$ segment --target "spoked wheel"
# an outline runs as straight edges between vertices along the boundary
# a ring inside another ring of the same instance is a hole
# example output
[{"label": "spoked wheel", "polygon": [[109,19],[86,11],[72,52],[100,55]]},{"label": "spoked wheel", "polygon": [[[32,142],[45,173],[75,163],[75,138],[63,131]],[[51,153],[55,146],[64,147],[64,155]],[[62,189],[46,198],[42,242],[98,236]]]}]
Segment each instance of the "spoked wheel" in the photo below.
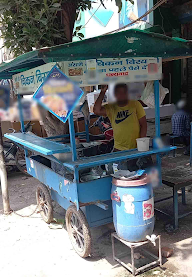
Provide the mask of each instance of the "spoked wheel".
[{"label": "spoked wheel", "polygon": [[66,225],[69,236],[74,249],[78,254],[80,256],[84,258],[88,257],[91,253],[91,236],[89,227],[86,219],[85,216],[81,210],[77,211],[76,207],[73,205],[68,208],[66,212]]},{"label": "spoked wheel", "polygon": [[40,213],[43,219],[46,223],[50,223],[53,219],[53,209],[51,197],[47,187],[43,184],[39,184],[36,191],[36,195],[37,203],[39,206]]}]

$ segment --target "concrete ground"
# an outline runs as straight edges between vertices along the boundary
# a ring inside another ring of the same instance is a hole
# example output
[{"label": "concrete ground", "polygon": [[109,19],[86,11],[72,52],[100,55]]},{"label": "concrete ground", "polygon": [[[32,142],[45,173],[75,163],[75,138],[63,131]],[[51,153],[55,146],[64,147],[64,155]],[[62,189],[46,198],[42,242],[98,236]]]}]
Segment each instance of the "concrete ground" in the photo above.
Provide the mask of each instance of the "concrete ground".
[{"label": "concrete ground", "polygon": [[[62,225],[48,225],[43,221],[38,213],[36,213],[30,217],[21,217],[14,213],[8,216],[3,215],[2,210],[2,200],[0,196],[0,277],[33,277],[86,276],[103,276],[120,277],[131,276],[126,270],[113,261],[112,256],[110,234],[112,229],[109,225],[96,228],[91,231],[93,242],[93,255],[86,259],[80,258],[74,251],[68,238],[68,234],[64,228],[61,229]],[[165,230],[165,226],[167,222],[167,218],[157,213],[156,215],[155,234],[161,234],[163,246],[171,247],[175,250],[173,256],[164,261],[164,271],[158,267],[139,276],[162,276],[168,277],[177,276],[181,277],[188,276],[192,276],[192,215],[180,220],[180,227],[178,231],[170,233]],[[9,174],[9,183],[10,201],[12,210],[22,215],[28,215],[35,210],[36,205],[35,192],[38,181],[33,178],[25,176],[19,173]],[[156,190],[156,197],[168,196],[172,191],[168,188],[164,186]],[[54,203],[55,218],[64,219],[64,210]],[[162,208],[166,211],[171,211],[172,200],[157,204],[157,208]],[[192,192],[187,192],[187,201],[188,205],[183,208],[180,204],[180,208],[185,210],[192,209]],[[118,244],[116,249],[123,252],[123,246]]]}]

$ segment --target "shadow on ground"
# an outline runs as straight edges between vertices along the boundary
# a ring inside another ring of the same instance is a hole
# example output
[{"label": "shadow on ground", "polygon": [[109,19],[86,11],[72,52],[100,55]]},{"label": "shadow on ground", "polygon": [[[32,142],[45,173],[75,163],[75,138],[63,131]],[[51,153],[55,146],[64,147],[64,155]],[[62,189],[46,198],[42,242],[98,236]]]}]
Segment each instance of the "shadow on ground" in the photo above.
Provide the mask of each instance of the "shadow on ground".
[{"label": "shadow on ground", "polygon": [[[192,215],[182,219],[179,222],[179,229],[170,233],[166,232],[165,225],[169,222],[167,218],[158,213],[156,215],[155,234],[160,234],[162,237],[162,245],[174,248],[174,255],[165,262],[165,267],[169,267],[165,272],[157,268],[140,276],[186,276],[191,276],[190,273],[185,272],[192,272]],[[111,245],[111,233],[114,230],[112,225],[101,226],[91,230],[92,240],[93,238],[92,256],[86,259],[91,269],[91,264],[94,270],[98,268],[98,275],[105,276],[117,276],[119,277],[130,276],[130,274],[116,263],[113,259]],[[8,181],[9,179],[9,189],[11,209],[20,213],[24,211],[27,207],[31,208],[24,213],[27,214],[36,207],[36,196],[35,194],[38,181],[31,177],[28,177],[20,173],[15,173],[13,174],[9,174]],[[180,198],[179,202],[179,209],[182,213],[192,209],[192,192],[190,191],[186,193],[187,206],[183,206]],[[171,189],[165,186],[155,190],[155,196],[157,199],[171,195]],[[65,215],[65,211],[58,204],[54,203],[54,218],[63,219]],[[155,206],[162,209],[166,212],[171,212],[172,206],[172,199],[159,203]],[[38,214],[34,214],[31,218],[27,218],[26,222],[30,221],[29,225],[33,224],[29,219],[35,219],[34,221],[36,225],[44,226],[45,231],[46,233],[46,223],[43,224]],[[123,245],[117,243],[117,251],[121,252],[126,251]],[[35,241],[40,235],[41,234],[35,233],[33,239]],[[105,268],[110,268],[110,272],[105,274]],[[2,201],[0,198],[0,209],[2,214]],[[70,252],[69,259],[73,258],[74,253]],[[175,161],[181,160],[181,156],[177,156]],[[16,217],[16,225],[19,221],[19,217]],[[2,222],[9,221],[9,217],[8,217]],[[90,269],[87,273],[87,276],[90,276]],[[39,276],[52,276],[47,274],[48,275],[36,275]],[[22,238],[22,229],[21,231],[21,240]],[[55,230],[56,232],[60,230]]]}]

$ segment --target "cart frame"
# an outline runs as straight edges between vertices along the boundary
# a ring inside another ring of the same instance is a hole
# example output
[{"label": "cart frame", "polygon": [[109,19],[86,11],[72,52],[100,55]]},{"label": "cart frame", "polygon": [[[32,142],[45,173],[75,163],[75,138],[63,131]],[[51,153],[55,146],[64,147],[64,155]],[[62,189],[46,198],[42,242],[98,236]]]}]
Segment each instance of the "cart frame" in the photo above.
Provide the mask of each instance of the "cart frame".
[{"label": "cart frame", "polygon": [[[85,132],[75,134],[73,116],[72,112],[68,119],[69,126],[70,146],[53,141],[55,139],[62,139],[69,135],[64,135],[46,138],[42,138],[25,133],[24,121],[22,112],[21,97],[22,96],[18,95],[19,110],[22,133],[5,134],[5,137],[24,147],[26,160],[27,172],[32,176],[39,180],[43,185],[39,186],[37,190],[37,202],[40,207],[43,217],[47,223],[51,222],[53,213],[51,199],[55,201],[66,210],[66,223],[68,232],[74,248],[81,257],[87,257],[91,251],[91,244],[90,227],[95,227],[112,222],[111,184],[113,179],[110,176],[87,182],[80,182],[80,171],[88,168],[125,160],[129,160],[151,155],[156,155],[156,164],[161,174],[161,153],[165,153],[175,149],[177,147],[153,148],[146,152],[139,152],[135,149],[123,151],[96,156],[78,159],[75,140],[75,135],[80,135],[85,136],[87,141],[89,141],[89,127],[85,120]],[[154,83],[155,107],[155,117],[156,137],[160,137],[159,81],[157,79]],[[60,164],[73,173],[73,178],[69,179],[65,176],[60,175],[55,172],[41,160],[45,159]],[[67,153],[72,152],[72,161],[63,163],[53,155],[60,153]],[[28,150],[33,151],[34,155],[29,157]],[[50,188],[51,198],[49,192],[47,188]]]}]

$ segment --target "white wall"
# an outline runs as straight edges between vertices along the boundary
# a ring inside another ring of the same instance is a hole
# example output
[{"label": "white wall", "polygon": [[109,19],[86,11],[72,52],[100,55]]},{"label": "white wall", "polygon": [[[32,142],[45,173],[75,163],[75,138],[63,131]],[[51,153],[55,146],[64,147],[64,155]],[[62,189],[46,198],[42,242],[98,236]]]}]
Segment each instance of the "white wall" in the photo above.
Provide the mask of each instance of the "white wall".
[{"label": "white wall", "polygon": [[[168,104],[160,106],[160,116],[161,118],[165,117],[169,117],[173,115],[176,109],[175,110],[175,105],[173,104]],[[143,108],[145,109],[147,119],[154,119],[155,117],[155,109],[152,109],[148,107]]]},{"label": "white wall", "polygon": [[13,55],[11,55],[10,51],[5,47],[3,47],[4,41],[3,37],[2,39],[1,36],[1,30],[0,32],[0,64],[4,62],[10,61],[10,59],[13,59]]}]

